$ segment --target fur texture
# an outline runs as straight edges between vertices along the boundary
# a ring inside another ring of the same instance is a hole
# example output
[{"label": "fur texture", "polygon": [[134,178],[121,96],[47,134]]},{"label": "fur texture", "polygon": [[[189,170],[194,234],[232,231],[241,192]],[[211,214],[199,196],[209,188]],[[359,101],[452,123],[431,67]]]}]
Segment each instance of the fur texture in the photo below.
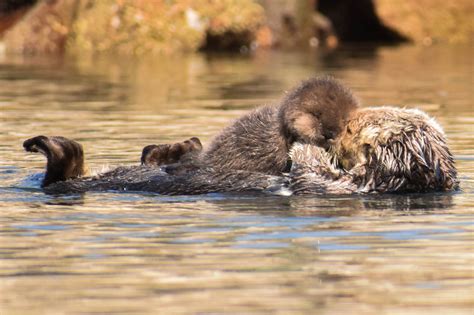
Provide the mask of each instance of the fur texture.
[{"label": "fur texture", "polygon": [[77,143],[62,137],[50,137],[40,136],[25,141],[24,147],[29,151],[42,153],[48,158],[46,179],[43,186],[47,193],[63,193],[112,190],[147,191],[165,194],[198,194],[216,192],[238,192],[249,191],[277,193],[283,191],[299,195],[304,194],[335,194],[449,191],[458,189],[457,172],[442,129],[434,120],[420,111],[384,107],[361,109],[350,118],[345,129],[328,152],[322,148],[311,144],[294,143],[289,155],[293,163],[289,174],[276,176],[254,171],[238,170],[216,166],[201,166],[187,169],[184,173],[171,173],[164,168],[149,166],[123,167],[92,177],[79,177],[84,173],[82,147]]},{"label": "fur texture", "polygon": [[303,82],[288,94],[278,105],[261,107],[244,116],[222,131],[212,142],[209,148],[203,153],[202,157],[208,164],[231,169],[253,171],[276,175],[289,170],[288,152],[294,142],[303,142],[327,148],[343,129],[346,120],[350,113],[358,108],[359,103],[350,90],[334,79],[329,77],[317,77]]},{"label": "fur texture", "polygon": [[[386,193],[446,191],[459,189],[456,168],[443,131],[437,122],[419,110],[384,107],[360,109],[354,113],[328,154],[313,146],[295,146],[291,152],[294,166],[290,175],[291,182],[290,187],[295,193],[309,194],[322,192],[343,193]],[[338,174],[337,165],[342,166]]]},{"label": "fur texture", "polygon": [[330,77],[321,77],[312,79],[303,82],[283,99],[278,110],[278,118],[281,133],[288,143],[300,142],[307,143],[327,148],[343,129],[349,115],[359,107],[359,101],[353,94],[351,90],[334,79]]},{"label": "fur texture", "polygon": [[70,180],[56,182],[44,187],[44,192],[53,194],[83,193],[89,191],[135,191],[152,192],[167,195],[193,195],[220,192],[220,193],[233,192],[263,192],[272,193],[288,185],[287,178],[280,176],[274,176],[260,173],[237,170],[225,170],[207,167],[190,170],[184,174],[171,175],[160,168],[141,165],[143,166],[119,167],[111,171],[92,177],[75,178]]},{"label": "fur texture", "polygon": [[355,183],[366,191],[387,192],[415,192],[453,190],[458,188],[457,172],[454,163],[453,157],[448,147],[446,137],[442,129],[435,120],[419,110],[382,107],[380,108],[368,108],[355,113],[338,140],[334,148],[334,152],[344,168],[349,169],[354,178]]},{"label": "fur texture", "polygon": [[24,141],[23,146],[26,151],[30,152],[43,154],[47,159],[46,173],[42,185],[44,187],[56,182],[78,177],[85,174],[85,166],[82,146],[76,142],[60,136],[52,137],[47,137],[42,135]]}]

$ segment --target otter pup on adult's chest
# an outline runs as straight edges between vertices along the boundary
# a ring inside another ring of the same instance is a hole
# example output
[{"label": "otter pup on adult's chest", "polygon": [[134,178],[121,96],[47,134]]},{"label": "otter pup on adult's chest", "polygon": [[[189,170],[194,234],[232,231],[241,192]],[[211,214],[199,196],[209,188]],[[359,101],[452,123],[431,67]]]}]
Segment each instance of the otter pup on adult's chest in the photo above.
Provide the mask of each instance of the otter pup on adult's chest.
[{"label": "otter pup on adult's chest", "polygon": [[326,148],[343,129],[345,121],[351,112],[358,108],[359,103],[350,90],[333,78],[327,77],[320,77],[305,81],[293,90],[277,105],[261,107],[242,117],[226,128],[214,139],[208,149],[202,153],[202,159],[210,165],[239,170],[245,170],[276,175],[288,170],[288,152],[294,142],[308,143]]},{"label": "otter pup on adult's chest", "polygon": [[236,192],[251,191],[276,193],[311,194],[338,194],[449,191],[458,189],[457,172],[442,129],[435,121],[420,111],[381,107],[357,110],[349,119],[345,129],[335,140],[335,144],[327,151],[320,147],[310,144],[294,143],[289,155],[293,162],[290,174],[277,176],[254,171],[248,171],[209,165],[200,165],[188,168],[186,173],[173,175],[159,167],[142,165],[129,167],[123,167],[92,177],[82,177],[84,173],[82,147],[77,143],[62,137],[48,137],[40,136],[24,141],[24,147],[27,151],[44,153],[48,160],[45,180],[42,186],[46,192],[59,193],[112,190],[150,191],[162,194],[198,194],[216,192]]}]

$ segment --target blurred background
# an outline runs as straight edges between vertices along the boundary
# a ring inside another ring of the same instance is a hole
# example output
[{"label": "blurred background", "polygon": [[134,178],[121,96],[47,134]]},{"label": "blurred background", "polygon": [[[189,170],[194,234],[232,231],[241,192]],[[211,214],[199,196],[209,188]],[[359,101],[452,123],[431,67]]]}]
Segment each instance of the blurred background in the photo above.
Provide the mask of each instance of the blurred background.
[{"label": "blurred background", "polygon": [[1,0],[0,5],[0,35],[3,39],[3,49],[7,51],[33,53],[96,52],[111,52],[124,54],[171,53],[204,50],[216,50],[245,51],[266,48],[298,48],[307,47],[332,49],[344,43],[355,42],[373,42],[389,44],[408,42],[426,45],[437,43],[465,43],[473,40],[473,2],[469,0],[456,0],[452,1],[434,0],[411,1],[407,0],[244,0],[179,0],[175,1],[151,0]]}]

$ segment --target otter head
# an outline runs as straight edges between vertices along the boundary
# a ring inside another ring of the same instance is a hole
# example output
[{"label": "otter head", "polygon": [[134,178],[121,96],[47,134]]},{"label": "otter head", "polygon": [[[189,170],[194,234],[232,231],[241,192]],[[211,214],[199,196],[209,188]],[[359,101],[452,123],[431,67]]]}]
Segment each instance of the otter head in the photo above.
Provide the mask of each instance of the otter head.
[{"label": "otter head", "polygon": [[336,140],[331,152],[335,155],[339,165],[354,176],[354,182],[365,191],[390,192],[410,191],[414,192],[448,190],[457,189],[458,185],[457,174],[452,155],[447,147],[445,135],[440,126],[431,118],[424,113],[418,110],[383,107],[361,109],[353,113],[348,120],[344,129]]},{"label": "otter head", "polygon": [[348,116],[357,108],[359,103],[350,90],[334,79],[329,77],[323,77],[305,81],[298,87],[287,95],[280,106],[279,115],[280,129],[289,146],[296,141],[312,144],[323,147],[327,149],[335,138],[340,134],[344,127]]}]

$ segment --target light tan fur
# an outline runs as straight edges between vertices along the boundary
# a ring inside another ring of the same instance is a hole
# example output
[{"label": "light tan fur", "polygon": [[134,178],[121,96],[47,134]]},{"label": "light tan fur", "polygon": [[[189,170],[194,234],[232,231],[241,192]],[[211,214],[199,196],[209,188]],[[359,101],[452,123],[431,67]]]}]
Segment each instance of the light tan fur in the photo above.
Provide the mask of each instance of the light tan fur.
[{"label": "light tan fur", "polygon": [[[294,162],[294,169],[299,171],[292,177],[297,178],[309,173],[324,174],[331,174],[336,183],[347,183],[349,177],[354,186],[329,187],[327,180],[319,182],[326,188],[326,192],[345,193],[351,190],[355,192],[407,192],[446,191],[458,189],[457,171],[454,165],[453,157],[447,146],[446,137],[441,127],[435,120],[419,110],[388,107],[372,107],[358,110],[352,114],[344,129],[331,148],[328,155],[321,154],[319,149],[306,146],[295,146],[290,155]],[[339,177],[335,175],[334,167],[337,163],[342,169]],[[308,180],[304,185],[298,184],[298,187],[309,186],[318,187],[318,183],[308,184]],[[304,191],[312,192],[305,187]]]}]

